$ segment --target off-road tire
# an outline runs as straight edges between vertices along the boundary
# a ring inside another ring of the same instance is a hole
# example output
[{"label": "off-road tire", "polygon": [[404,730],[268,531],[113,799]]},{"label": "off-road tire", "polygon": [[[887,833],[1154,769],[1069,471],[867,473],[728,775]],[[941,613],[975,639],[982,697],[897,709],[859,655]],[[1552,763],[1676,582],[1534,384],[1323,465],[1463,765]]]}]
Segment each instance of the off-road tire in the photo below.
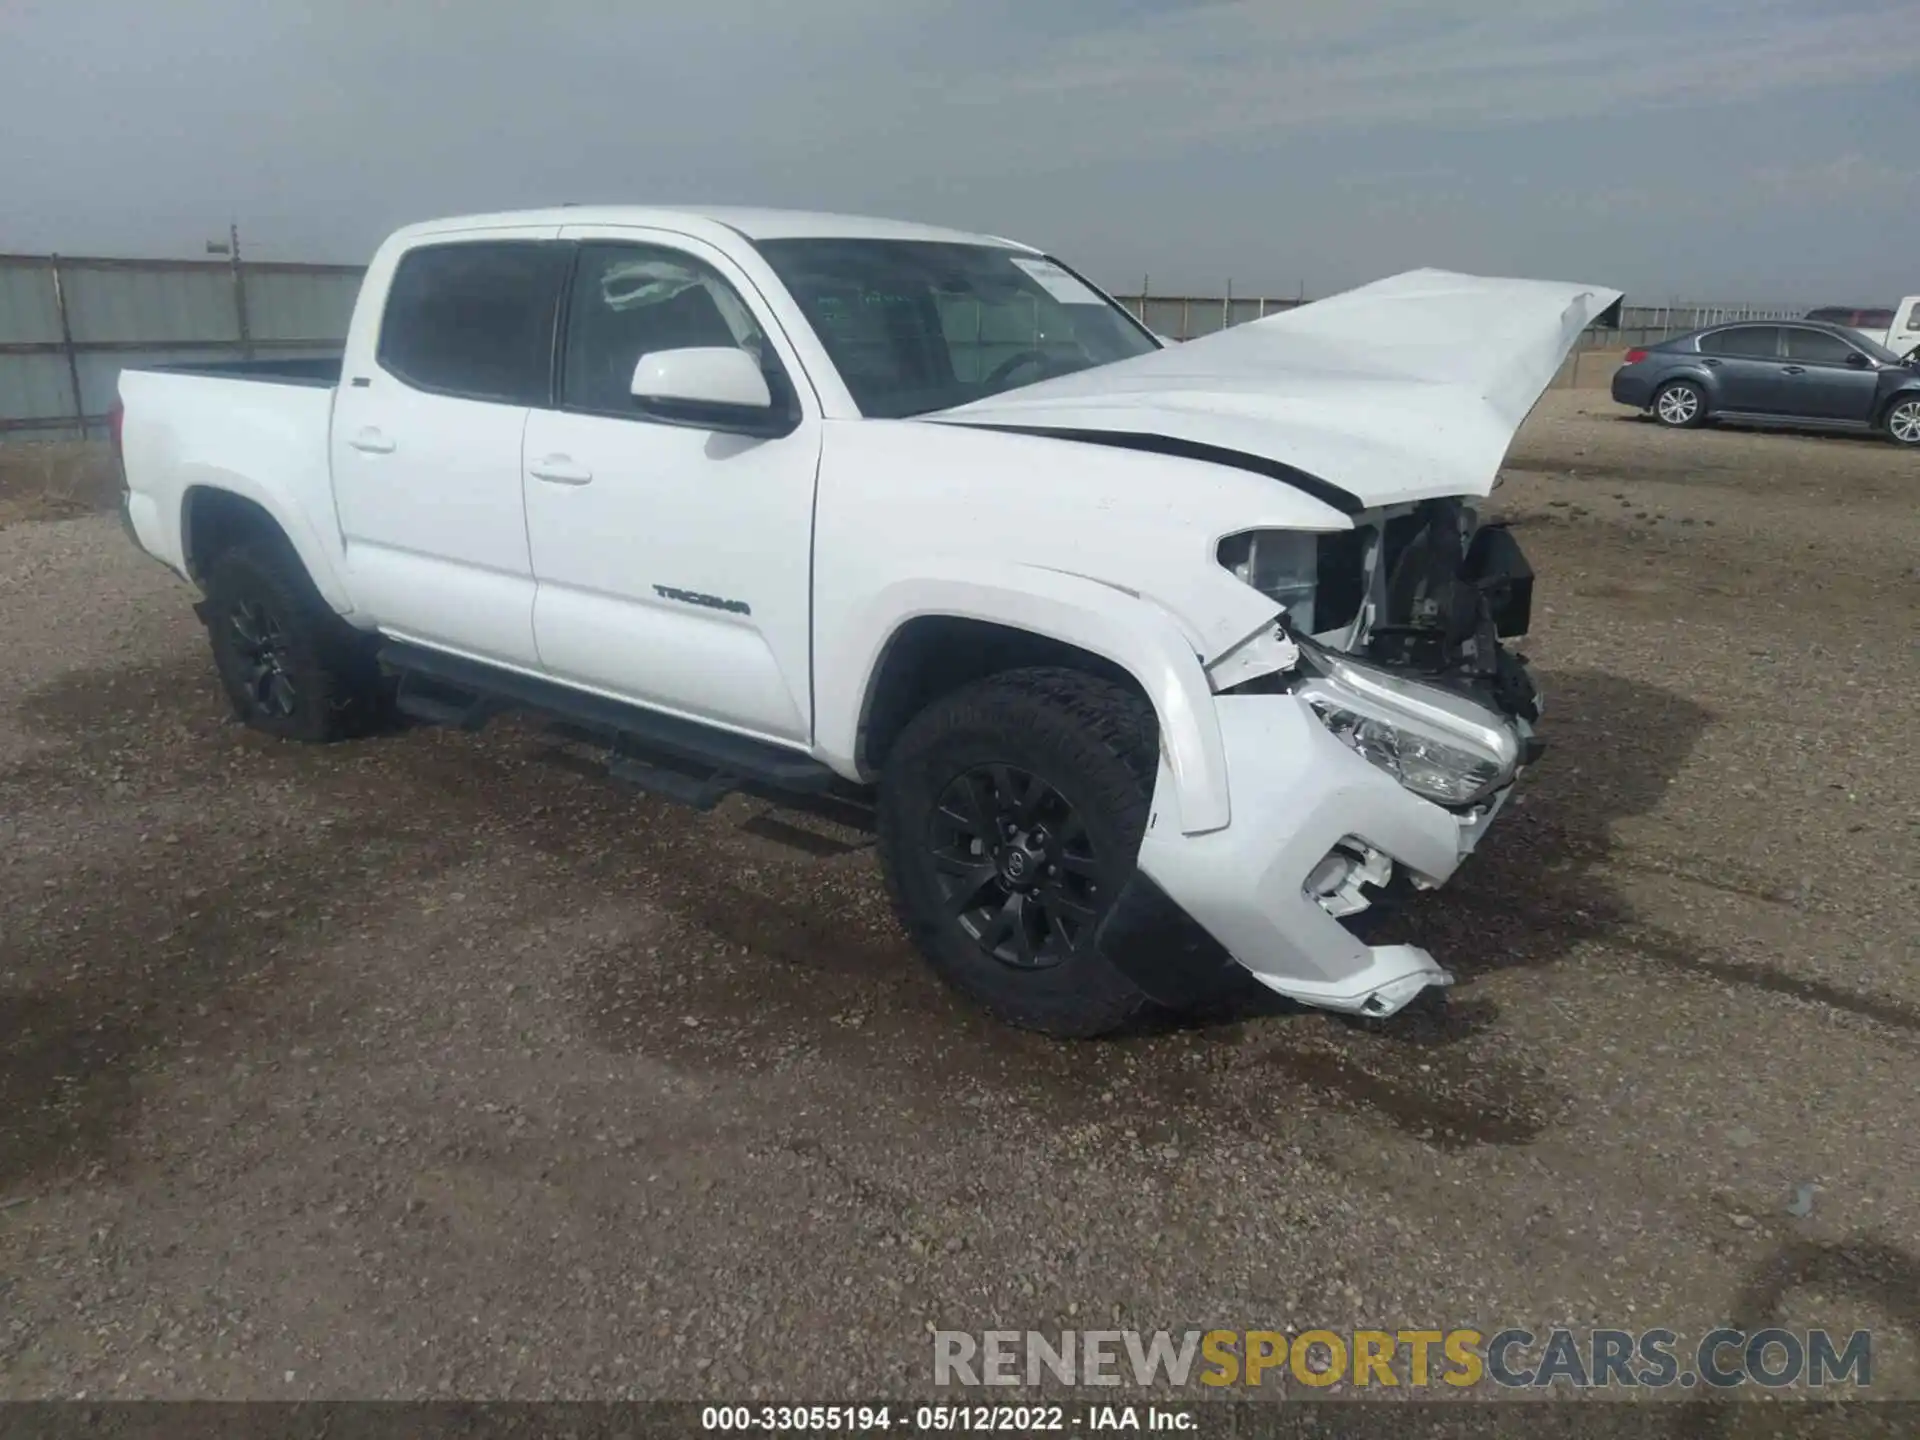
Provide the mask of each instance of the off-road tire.
[{"label": "off-road tire", "polygon": [[[217,671],[236,718],[251,727],[279,738],[309,742],[327,742],[369,733],[385,720],[387,695],[374,654],[374,640],[346,624],[318,594],[296,555],[284,541],[262,538],[243,541],[220,554],[209,569],[202,610]],[[274,634],[275,672],[288,682],[284,692],[262,675],[258,646],[250,646],[244,636],[264,630]]]},{"label": "off-road tire", "polygon": [[1047,968],[1022,969],[996,958],[950,914],[932,842],[940,797],[962,776],[995,765],[1011,766],[1044,783],[1079,816],[1098,876],[1090,880],[1101,915],[1134,872],[1157,769],[1158,729],[1153,709],[1142,696],[1115,683],[1069,669],[1033,668],[999,673],[937,700],[907,723],[884,762],[877,807],[879,852],[895,915],[941,979],[1006,1023],[1061,1038],[1086,1038],[1117,1030],[1151,1007],[1149,999],[1093,946],[1091,924]]}]

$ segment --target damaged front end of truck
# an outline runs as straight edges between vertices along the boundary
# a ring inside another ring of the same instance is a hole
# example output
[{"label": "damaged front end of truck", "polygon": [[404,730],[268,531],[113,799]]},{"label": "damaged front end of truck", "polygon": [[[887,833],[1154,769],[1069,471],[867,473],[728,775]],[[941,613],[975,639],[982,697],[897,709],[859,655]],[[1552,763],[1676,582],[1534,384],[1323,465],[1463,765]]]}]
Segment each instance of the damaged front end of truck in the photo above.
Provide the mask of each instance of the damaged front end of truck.
[{"label": "damaged front end of truck", "polygon": [[1254,528],[1221,536],[1212,560],[1274,605],[1268,623],[1203,657],[1229,781],[1231,820],[1215,827],[1179,815],[1177,783],[1164,762],[1135,873],[1102,922],[1100,947],[1150,997],[1181,1007],[1206,997],[1236,965],[1272,990],[1310,1006],[1385,1018],[1453,978],[1424,948],[1366,942],[1371,923],[1396,896],[1442,885],[1479,842],[1541,750],[1542,695],[1515,643],[1532,624],[1534,574],[1510,529],[1479,514],[1512,438],[1583,331],[1619,307],[1618,291],[1420,270],[1169,350],[1036,385],[950,413],[954,420],[1197,460],[1266,476],[1312,503],[1325,520],[1295,529]]},{"label": "damaged front end of truck", "polygon": [[[1529,724],[1539,718],[1539,695],[1523,657],[1502,643],[1523,638],[1531,627],[1534,573],[1505,521],[1482,522],[1477,508],[1458,498],[1438,498],[1360,515],[1351,530],[1331,532],[1249,532],[1229,537],[1219,547],[1220,564],[1284,608],[1281,626],[1295,644],[1341,654],[1466,693]],[[1227,693],[1260,683],[1258,676],[1223,686]]]},{"label": "damaged front end of truck", "polygon": [[[1110,913],[1100,939],[1104,951],[1148,992],[1169,1005],[1189,1006],[1218,993],[1241,968],[1281,994],[1318,1006],[1381,1019],[1453,982],[1450,974],[1417,946],[1368,946],[1383,920],[1416,892],[1437,887],[1478,843],[1545,746],[1537,731],[1544,699],[1523,655],[1511,647],[1531,628],[1534,573],[1506,525],[1480,521],[1476,506],[1445,496],[1362,514],[1348,532],[1249,532],[1221,542],[1220,563],[1285,608],[1269,632],[1235,649],[1213,668],[1223,723],[1245,757],[1233,756],[1236,825],[1214,838],[1149,832],[1136,876]],[[1260,812],[1244,814],[1258,793]]]}]

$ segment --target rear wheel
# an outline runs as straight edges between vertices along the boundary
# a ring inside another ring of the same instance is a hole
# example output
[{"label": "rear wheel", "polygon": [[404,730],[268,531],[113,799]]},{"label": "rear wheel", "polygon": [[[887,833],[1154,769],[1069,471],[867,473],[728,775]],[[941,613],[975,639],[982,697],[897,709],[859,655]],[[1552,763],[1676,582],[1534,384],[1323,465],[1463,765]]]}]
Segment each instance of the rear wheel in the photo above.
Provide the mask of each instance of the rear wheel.
[{"label": "rear wheel", "polygon": [[343,622],[314,590],[298,560],[284,544],[252,539],[233,546],[215,560],[207,577],[204,615],[216,668],[236,717],[254,729],[282,738],[318,742],[365,732],[376,724],[383,708],[383,689],[370,640]]},{"label": "rear wheel", "polygon": [[1899,397],[1887,412],[1885,424],[1888,435],[1898,444],[1911,447],[1920,447],[1920,395]]},{"label": "rear wheel", "polygon": [[1674,381],[1662,386],[1655,394],[1652,408],[1654,416],[1664,425],[1674,428],[1693,428],[1702,424],[1707,416],[1705,397],[1698,387],[1687,381]]},{"label": "rear wheel", "polygon": [[1060,1037],[1087,1037],[1117,1029],[1151,1005],[1146,996],[1100,954],[1093,940],[1100,921],[1134,870],[1157,766],[1158,726],[1146,699],[1119,685],[1068,669],[1037,668],[1002,673],[941,698],[909,722],[887,756],[878,804],[881,858],[897,916],[925,957],[945,981],[1008,1023]]}]

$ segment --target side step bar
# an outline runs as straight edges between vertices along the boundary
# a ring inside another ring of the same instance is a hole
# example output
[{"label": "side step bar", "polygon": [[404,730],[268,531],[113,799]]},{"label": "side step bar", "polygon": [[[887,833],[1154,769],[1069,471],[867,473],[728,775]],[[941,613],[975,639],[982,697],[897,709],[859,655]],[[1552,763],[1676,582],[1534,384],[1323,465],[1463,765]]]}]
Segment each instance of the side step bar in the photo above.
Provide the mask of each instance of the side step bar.
[{"label": "side step bar", "polygon": [[389,640],[377,652],[381,667],[400,678],[396,704],[401,713],[426,722],[476,730],[505,710],[525,710],[554,717],[605,739],[609,747],[606,767],[612,776],[675,800],[707,810],[743,782],[791,792],[822,793],[838,783],[833,772],[809,756],[695,722],[406,643]]}]

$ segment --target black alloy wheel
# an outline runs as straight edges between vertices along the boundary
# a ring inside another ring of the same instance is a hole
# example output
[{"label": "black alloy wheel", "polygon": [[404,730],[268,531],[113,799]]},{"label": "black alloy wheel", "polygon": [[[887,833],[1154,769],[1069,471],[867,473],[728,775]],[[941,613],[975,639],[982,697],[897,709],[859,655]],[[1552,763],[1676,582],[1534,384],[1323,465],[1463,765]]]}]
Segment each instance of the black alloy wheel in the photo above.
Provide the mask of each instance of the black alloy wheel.
[{"label": "black alloy wheel", "polygon": [[956,776],[941,794],[928,823],[928,843],[952,915],[983,952],[1002,964],[1029,970],[1054,967],[1091,939],[1104,898],[1100,890],[1100,864],[1085,824],[1069,802],[1048,782],[1012,764],[987,764]]},{"label": "black alloy wheel", "polygon": [[368,733],[385,721],[388,697],[375,657],[373,638],[349,627],[322,599],[286,541],[261,536],[237,543],[214,558],[205,580],[206,600],[200,608],[218,674],[236,718],[250,727],[283,739],[322,742]]},{"label": "black alloy wheel", "polygon": [[1118,1030],[1151,1006],[1147,995],[1102,952],[1100,926],[1135,874],[1159,758],[1156,712],[1138,689],[1071,669],[1037,666],[993,674],[936,699],[909,721],[887,749],[877,799],[880,859],[895,913],[925,959],[944,981],[1008,1023],[1058,1037],[1089,1037]]},{"label": "black alloy wheel", "polygon": [[229,612],[230,643],[241,668],[241,681],[250,704],[263,716],[285,719],[295,714],[299,696],[291,670],[293,657],[285,627],[263,601],[250,599],[238,602]]}]

